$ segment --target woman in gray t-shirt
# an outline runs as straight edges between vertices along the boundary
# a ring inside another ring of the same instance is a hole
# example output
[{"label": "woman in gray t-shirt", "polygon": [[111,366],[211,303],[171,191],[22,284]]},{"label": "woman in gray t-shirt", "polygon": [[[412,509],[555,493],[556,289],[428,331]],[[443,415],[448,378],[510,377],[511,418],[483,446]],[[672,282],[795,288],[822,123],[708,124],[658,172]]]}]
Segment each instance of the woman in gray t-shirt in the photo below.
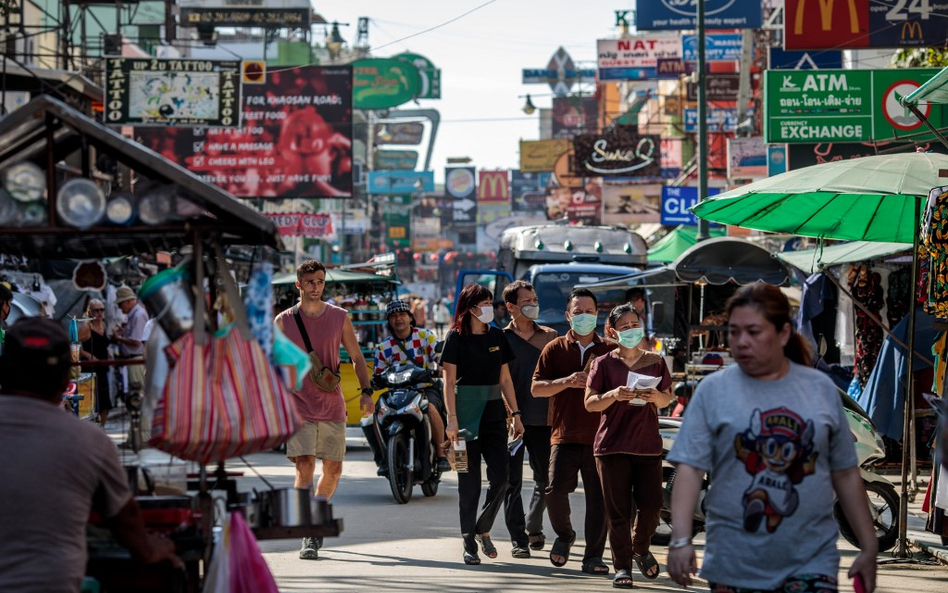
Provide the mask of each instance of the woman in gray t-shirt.
[{"label": "woman in gray t-shirt", "polygon": [[695,551],[691,544],[692,518],[705,472],[709,473],[710,485],[707,498],[707,543],[701,574],[716,592],[769,591],[836,592],[839,555],[836,546],[838,528],[832,514],[834,491],[856,532],[861,547],[848,576],[860,575],[869,593],[875,585],[877,543],[851,437],[834,383],[827,376],[809,367],[810,357],[807,343],[791,327],[789,302],[777,287],[758,282],[741,288],[727,304],[729,347],[737,365],[713,374],[700,382],[668,459],[678,466],[672,498],[672,532],[667,569],[674,582],[688,586],[697,567]]}]

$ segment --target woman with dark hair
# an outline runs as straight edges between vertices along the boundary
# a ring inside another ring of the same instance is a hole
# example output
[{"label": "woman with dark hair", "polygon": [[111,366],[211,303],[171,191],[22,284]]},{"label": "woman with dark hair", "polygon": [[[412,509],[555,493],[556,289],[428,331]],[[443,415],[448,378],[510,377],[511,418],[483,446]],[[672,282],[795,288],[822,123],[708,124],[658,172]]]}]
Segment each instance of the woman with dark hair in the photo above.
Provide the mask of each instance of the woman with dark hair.
[{"label": "woman with dark hair", "polygon": [[594,444],[594,453],[602,487],[606,510],[608,532],[615,572],[613,586],[617,588],[633,588],[631,569],[634,560],[645,578],[656,579],[660,571],[658,562],[649,550],[650,541],[658,526],[663,502],[662,483],[662,443],[658,423],[658,410],[672,402],[671,377],[663,358],[640,347],[645,333],[642,320],[631,304],[623,304],[613,309],[609,316],[609,334],[618,344],[618,348],[594,360],[588,376],[585,404],[587,410],[602,413]]},{"label": "woman with dark hair", "polygon": [[[464,564],[475,565],[480,564],[477,548],[478,542],[486,556],[493,558],[498,555],[489,533],[498,511],[503,503],[507,487],[509,453],[506,445],[508,433],[517,438],[524,433],[508,363],[515,358],[502,330],[489,325],[493,318],[492,293],[479,284],[468,284],[462,291],[459,297],[452,327],[446,338],[441,360],[444,371],[444,395],[448,418],[446,433],[452,443],[458,443],[459,433],[466,441],[468,472],[459,472],[458,482],[460,524],[464,547]],[[483,508],[478,517],[477,512],[481,488],[481,456],[485,461],[489,486]]]},{"label": "woman with dark hair", "polygon": [[807,342],[792,329],[789,301],[778,288],[760,282],[740,288],[727,303],[729,346],[736,365],[709,375],[700,382],[668,459],[677,465],[672,498],[672,540],[669,545],[668,572],[674,581],[687,587],[698,566],[691,541],[693,513],[706,471],[711,482],[705,502],[707,517],[707,540],[701,573],[715,593],[740,593],[747,591],[825,593],[838,591],[839,554],[836,545],[839,530],[833,516],[834,492],[858,538],[861,550],[849,571],[850,578],[860,577],[868,593],[875,588],[877,541],[870,517],[853,442],[836,388],[830,377],[808,366],[812,357]]}]

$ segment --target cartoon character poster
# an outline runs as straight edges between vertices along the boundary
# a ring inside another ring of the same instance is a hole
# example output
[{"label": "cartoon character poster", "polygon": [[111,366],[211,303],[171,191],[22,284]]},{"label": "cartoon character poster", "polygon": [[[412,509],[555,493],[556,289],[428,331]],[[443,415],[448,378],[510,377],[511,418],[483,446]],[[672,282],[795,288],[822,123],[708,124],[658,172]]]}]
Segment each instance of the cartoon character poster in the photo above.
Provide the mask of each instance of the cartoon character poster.
[{"label": "cartoon character poster", "polygon": [[744,515],[744,529],[749,532],[757,532],[763,523],[768,533],[775,532],[784,518],[792,516],[798,508],[800,501],[796,486],[814,472],[818,453],[813,450],[814,428],[812,420],[804,421],[799,415],[784,407],[763,411],[755,409],[751,416],[749,427],[736,436],[734,444],[737,457],[744,463],[746,471],[753,477],[743,495]]}]

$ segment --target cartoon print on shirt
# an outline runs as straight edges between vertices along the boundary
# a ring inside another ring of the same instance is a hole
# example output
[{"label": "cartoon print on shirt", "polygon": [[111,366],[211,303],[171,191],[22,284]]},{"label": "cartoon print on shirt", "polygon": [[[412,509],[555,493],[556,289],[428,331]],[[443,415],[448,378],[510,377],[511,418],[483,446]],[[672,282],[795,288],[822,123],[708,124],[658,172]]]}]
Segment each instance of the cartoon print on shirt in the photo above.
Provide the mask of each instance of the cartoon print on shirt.
[{"label": "cartoon print on shirt", "polygon": [[764,411],[756,408],[752,414],[749,428],[735,437],[734,444],[737,456],[745,465],[745,469],[754,478],[743,496],[745,531],[756,532],[765,516],[767,533],[773,533],[785,517],[793,515],[799,504],[799,496],[795,486],[814,471],[818,453],[813,451],[814,426],[812,420],[803,421],[801,417],[787,408],[782,407]]}]

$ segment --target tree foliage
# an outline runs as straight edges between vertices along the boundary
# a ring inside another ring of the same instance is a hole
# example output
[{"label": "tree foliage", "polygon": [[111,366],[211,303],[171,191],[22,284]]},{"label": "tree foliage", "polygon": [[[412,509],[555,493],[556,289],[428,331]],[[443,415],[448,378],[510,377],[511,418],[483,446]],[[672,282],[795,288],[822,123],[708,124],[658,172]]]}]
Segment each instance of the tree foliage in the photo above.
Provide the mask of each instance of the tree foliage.
[{"label": "tree foliage", "polygon": [[893,56],[891,62],[892,66],[896,68],[943,67],[948,66],[948,47],[937,48],[935,47],[921,47],[917,48],[903,48],[898,50]]}]

